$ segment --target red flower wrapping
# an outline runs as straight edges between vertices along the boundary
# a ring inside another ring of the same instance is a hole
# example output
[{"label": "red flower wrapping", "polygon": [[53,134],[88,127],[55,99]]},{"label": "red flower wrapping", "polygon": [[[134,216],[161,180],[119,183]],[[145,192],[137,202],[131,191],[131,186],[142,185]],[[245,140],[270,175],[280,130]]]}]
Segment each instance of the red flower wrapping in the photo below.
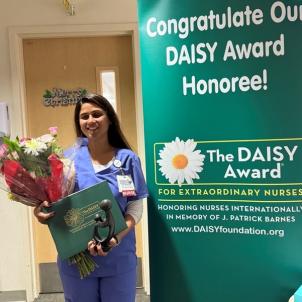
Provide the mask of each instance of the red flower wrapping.
[{"label": "red flower wrapping", "polygon": [[48,199],[46,194],[42,187],[38,185],[33,177],[24,169],[20,163],[14,160],[4,160],[3,165],[1,169],[5,177],[5,180],[11,191],[13,193],[30,199],[37,200],[41,202]]},{"label": "red flower wrapping", "polygon": [[40,186],[44,188],[45,192],[47,193],[48,199],[51,202],[55,202],[61,198],[63,197],[63,164],[61,160],[54,154],[53,154],[48,157],[48,161],[50,166],[51,175],[47,177],[37,177],[36,181]]}]

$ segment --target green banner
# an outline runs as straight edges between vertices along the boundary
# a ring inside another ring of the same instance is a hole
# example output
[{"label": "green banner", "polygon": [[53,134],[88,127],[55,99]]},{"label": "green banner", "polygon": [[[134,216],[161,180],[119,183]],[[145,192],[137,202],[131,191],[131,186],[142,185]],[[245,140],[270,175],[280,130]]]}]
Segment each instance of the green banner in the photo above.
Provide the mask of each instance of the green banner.
[{"label": "green banner", "polygon": [[150,248],[151,301],[156,302],[286,302],[302,282],[302,125],[301,121],[302,103],[302,1],[212,1],[138,0],[139,20],[148,186],[150,191],[150,199],[148,204]]}]

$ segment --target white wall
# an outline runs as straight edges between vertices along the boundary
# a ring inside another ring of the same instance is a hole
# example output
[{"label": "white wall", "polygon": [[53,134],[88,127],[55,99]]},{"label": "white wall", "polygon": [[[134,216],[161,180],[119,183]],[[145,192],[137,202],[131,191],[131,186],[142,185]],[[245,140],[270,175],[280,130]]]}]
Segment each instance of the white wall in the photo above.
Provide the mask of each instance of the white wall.
[{"label": "white wall", "polygon": [[25,248],[28,235],[26,231],[28,225],[24,208],[20,205],[7,200],[5,192],[1,191],[0,194],[0,240],[1,244],[0,257],[0,291],[5,291],[25,289],[26,285],[26,279],[28,259],[28,252]]},{"label": "white wall", "polygon": [[[9,38],[8,31],[13,27],[32,26],[67,25],[117,23],[128,23],[137,22],[136,0],[116,0],[112,1],[104,0],[75,0],[76,6],[76,16],[68,16],[65,12],[63,7],[62,0],[0,0],[0,101],[6,101],[10,106],[13,97],[10,59]],[[28,240],[28,211],[25,206],[8,201],[5,194],[2,190],[0,193],[0,240],[1,244],[0,255],[0,291],[17,290],[21,290],[28,289],[28,279],[31,278],[29,266],[31,265],[28,252],[24,250],[29,249],[30,243]],[[18,121],[22,118],[18,112],[10,112],[12,135],[21,134],[23,130]]]}]

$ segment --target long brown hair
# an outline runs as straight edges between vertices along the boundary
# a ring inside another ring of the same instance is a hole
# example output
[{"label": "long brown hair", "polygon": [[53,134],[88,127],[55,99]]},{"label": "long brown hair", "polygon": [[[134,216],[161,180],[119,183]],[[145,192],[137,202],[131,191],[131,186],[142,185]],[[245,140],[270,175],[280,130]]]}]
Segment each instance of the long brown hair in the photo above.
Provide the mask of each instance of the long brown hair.
[{"label": "long brown hair", "polygon": [[93,104],[104,110],[110,122],[108,130],[108,141],[111,146],[115,148],[122,148],[131,149],[130,145],[128,142],[121,129],[119,120],[115,111],[112,106],[106,98],[100,95],[91,94],[82,98],[76,105],[74,112],[74,121],[76,133],[77,137],[86,137],[81,130],[80,126],[79,117],[80,111],[83,104],[88,103]]}]

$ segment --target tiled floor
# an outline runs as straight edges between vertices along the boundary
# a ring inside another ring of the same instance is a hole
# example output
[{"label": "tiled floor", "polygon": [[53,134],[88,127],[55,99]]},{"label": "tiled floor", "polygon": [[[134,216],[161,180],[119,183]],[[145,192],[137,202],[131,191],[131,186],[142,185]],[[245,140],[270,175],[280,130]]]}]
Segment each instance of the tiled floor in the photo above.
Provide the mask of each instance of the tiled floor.
[{"label": "tiled floor", "polygon": [[[55,294],[42,294],[33,302],[64,302],[64,298],[63,294],[59,293]],[[136,298],[136,302],[148,302],[150,301],[150,297],[146,295],[143,289],[138,289],[137,292]],[[84,301],[82,302],[87,302],[85,301]]]},{"label": "tiled floor", "polygon": [[26,292],[24,291],[6,291],[4,292],[0,291],[0,302],[25,302],[26,298]]}]

